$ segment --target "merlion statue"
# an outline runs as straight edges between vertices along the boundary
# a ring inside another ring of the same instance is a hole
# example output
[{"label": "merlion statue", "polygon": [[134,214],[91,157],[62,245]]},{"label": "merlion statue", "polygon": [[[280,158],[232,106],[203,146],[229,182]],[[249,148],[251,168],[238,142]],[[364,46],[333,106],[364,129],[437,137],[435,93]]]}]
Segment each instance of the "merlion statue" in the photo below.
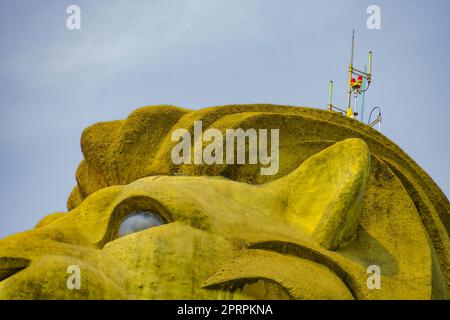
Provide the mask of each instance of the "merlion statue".
[{"label": "merlion statue", "polygon": [[[77,183],[68,200],[68,212],[53,213],[43,218],[34,229],[0,239],[0,299],[448,299],[450,276],[449,246],[450,206],[448,199],[428,175],[394,143],[369,126],[332,112],[308,108],[273,105],[231,105],[191,111],[173,106],[154,106],[137,109],[125,120],[98,123],[84,130],[80,141],[84,158],[76,173]],[[226,129],[279,129],[278,168],[274,174],[261,174],[264,163],[231,163],[222,160],[214,163],[173,163],[173,148],[180,142],[173,139],[173,132],[180,128],[192,134],[195,121],[202,121],[203,131],[212,128],[225,135]]]}]

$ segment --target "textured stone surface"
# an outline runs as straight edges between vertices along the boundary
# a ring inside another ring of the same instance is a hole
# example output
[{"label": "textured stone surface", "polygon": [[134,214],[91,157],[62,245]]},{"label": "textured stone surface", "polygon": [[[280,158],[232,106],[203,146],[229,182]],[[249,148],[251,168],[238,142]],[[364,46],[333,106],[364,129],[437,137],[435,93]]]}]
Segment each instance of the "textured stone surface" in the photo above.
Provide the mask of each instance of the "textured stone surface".
[{"label": "textured stone surface", "polygon": [[[84,158],[77,171],[77,184],[68,201],[69,212],[48,215],[32,230],[10,236],[0,241],[0,299],[261,299],[448,299],[449,278],[449,202],[439,188],[425,172],[397,146],[381,134],[359,122],[330,112],[314,109],[268,105],[234,105],[191,111],[171,106],[144,107],[135,111],[125,120],[96,124],[83,131],[81,142]],[[192,131],[194,120],[203,120],[203,128],[280,129],[280,170],[275,176],[260,176],[259,165],[173,165],[169,156],[175,143],[170,141],[170,133],[179,127]],[[132,211],[146,209],[158,212],[170,223],[119,238],[116,233],[124,216]],[[66,286],[68,265],[78,265],[81,270],[81,290],[69,290]],[[368,265],[381,267],[381,289],[369,290],[366,285]]]}]

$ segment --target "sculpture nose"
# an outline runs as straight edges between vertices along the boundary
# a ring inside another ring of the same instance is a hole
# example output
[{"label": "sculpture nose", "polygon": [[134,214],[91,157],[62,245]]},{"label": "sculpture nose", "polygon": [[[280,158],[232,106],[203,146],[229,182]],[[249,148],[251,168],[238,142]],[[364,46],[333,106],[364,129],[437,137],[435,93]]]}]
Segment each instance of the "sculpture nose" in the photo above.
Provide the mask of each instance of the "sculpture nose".
[{"label": "sculpture nose", "polygon": [[30,260],[24,258],[6,257],[0,257],[0,281],[1,281],[13,275],[28,266],[30,262]]}]

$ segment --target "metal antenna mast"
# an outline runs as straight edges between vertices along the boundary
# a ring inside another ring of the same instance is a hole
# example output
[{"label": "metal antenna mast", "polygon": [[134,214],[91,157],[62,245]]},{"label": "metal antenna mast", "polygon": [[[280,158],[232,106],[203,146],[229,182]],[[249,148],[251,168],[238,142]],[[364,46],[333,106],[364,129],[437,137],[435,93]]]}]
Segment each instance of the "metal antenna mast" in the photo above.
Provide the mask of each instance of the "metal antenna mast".
[{"label": "metal antenna mast", "polygon": [[349,117],[354,117],[354,115],[351,106],[351,98],[352,88],[351,83],[353,72],[353,67],[354,47],[354,30],[353,28],[352,37],[352,43],[350,61],[348,71],[348,82],[347,101],[347,106],[346,115]]},{"label": "metal antenna mast", "polygon": [[[340,108],[332,104],[332,99],[333,83],[331,80],[329,83],[329,94],[327,110],[334,111],[338,112],[343,113],[348,117],[353,118],[359,114],[352,109],[351,98],[352,92],[354,95],[354,105],[355,111],[357,108],[358,95],[363,95],[363,100],[362,111],[364,107],[364,97],[365,93],[370,86],[372,78],[371,70],[372,68],[372,54],[371,50],[368,54],[368,62],[367,71],[365,67],[363,71],[356,69],[353,65],[355,45],[355,33],[353,28],[352,37],[352,44],[351,51],[350,60],[348,68],[348,85],[346,95],[347,95],[346,108]],[[379,115],[379,124],[381,121],[381,112]],[[367,81],[367,85],[363,84],[364,79]],[[352,77],[357,75],[357,80]],[[376,123],[370,123],[373,127]]]}]

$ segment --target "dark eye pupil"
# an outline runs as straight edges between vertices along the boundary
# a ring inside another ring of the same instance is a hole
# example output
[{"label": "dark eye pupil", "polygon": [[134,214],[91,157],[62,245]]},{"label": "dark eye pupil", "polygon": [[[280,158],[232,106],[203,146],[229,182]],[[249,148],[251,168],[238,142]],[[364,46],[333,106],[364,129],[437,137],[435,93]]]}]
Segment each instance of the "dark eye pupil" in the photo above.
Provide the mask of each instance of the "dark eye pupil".
[{"label": "dark eye pupil", "polygon": [[149,228],[168,223],[158,214],[150,211],[135,211],[135,212],[128,214],[123,220],[119,228],[119,233],[118,231],[119,238],[126,235],[144,230]]}]

